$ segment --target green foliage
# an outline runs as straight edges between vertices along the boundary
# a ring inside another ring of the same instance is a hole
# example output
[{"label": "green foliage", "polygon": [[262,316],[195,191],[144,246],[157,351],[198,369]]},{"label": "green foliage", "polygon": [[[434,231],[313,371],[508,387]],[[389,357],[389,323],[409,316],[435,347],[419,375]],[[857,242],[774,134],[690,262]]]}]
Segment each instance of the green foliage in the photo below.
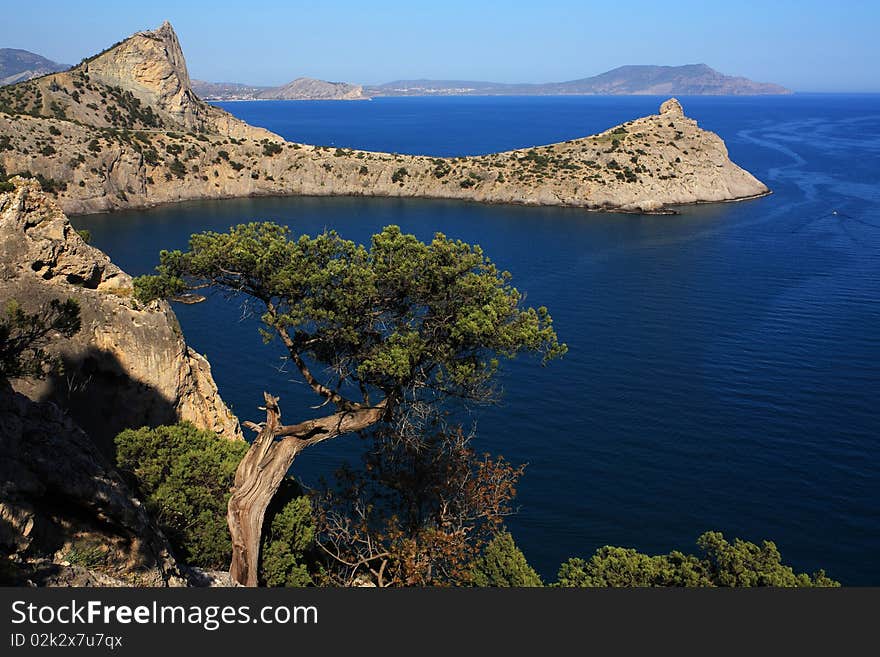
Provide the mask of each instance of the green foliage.
[{"label": "green foliage", "polygon": [[483,553],[474,563],[472,569],[473,583],[480,587],[542,587],[543,583],[539,575],[528,563],[524,555],[516,545],[510,532],[501,532],[494,537],[485,548]]},{"label": "green foliage", "polygon": [[222,568],[227,566],[232,551],[226,520],[226,508],[237,465],[248,449],[247,442],[221,439],[212,432],[198,429],[188,422],[177,425],[124,431],[116,437],[117,463],[120,469],[133,475],[150,511],[158,521],[175,548],[187,563],[208,568]]},{"label": "green foliage", "polygon": [[79,229],[75,231],[85,243],[88,244],[91,242],[91,234],[89,230],[85,229]]},{"label": "green foliage", "polygon": [[394,171],[391,177],[391,181],[394,183],[402,183],[409,174],[406,168],[401,167]]},{"label": "green foliage", "polygon": [[17,301],[11,300],[7,303],[5,318],[0,319],[0,380],[28,377],[41,378],[61,370],[61,361],[47,352],[46,348],[53,340],[71,337],[78,332],[81,326],[79,306],[75,300],[69,299],[63,302],[56,298],[41,307],[33,314],[25,313]]},{"label": "green foliage", "polygon": [[292,479],[286,479],[267,511],[267,519],[264,525],[261,549],[261,578],[267,586],[301,587],[313,585],[313,581],[309,569],[310,554],[314,549],[315,530],[310,501]]},{"label": "green foliage", "polygon": [[[120,470],[133,476],[150,512],[157,520],[181,558],[188,564],[210,568],[226,568],[232,552],[226,517],[227,505],[236,468],[250,446],[246,442],[222,439],[210,431],[198,429],[188,422],[176,425],[123,431],[116,437],[117,461]],[[309,500],[291,479],[282,483],[282,491],[267,511],[262,549],[262,578],[269,586],[306,586],[312,583],[306,558],[313,548],[314,530]]]},{"label": "green foliage", "polygon": [[141,149],[141,153],[145,163],[151,166],[157,166],[159,162],[159,157],[158,153],[155,148],[149,147]]},{"label": "green foliage", "polygon": [[262,151],[263,155],[271,157],[282,152],[283,148],[280,144],[273,142],[268,142],[263,145]]},{"label": "green foliage", "polygon": [[82,540],[74,541],[68,548],[64,554],[63,559],[74,565],[78,565],[90,569],[96,569],[106,564],[107,558],[107,547],[93,539]]},{"label": "green foliage", "polygon": [[812,575],[795,573],[790,566],[782,564],[780,554],[774,543],[765,540],[760,545],[736,539],[732,545],[718,532],[707,532],[696,541],[704,554],[703,558],[674,551],[666,555],[648,556],[633,549],[608,546],[601,548],[588,560],[573,558],[563,563],[559,569],[557,587],[753,587],[762,586],[785,587],[827,587],[840,585],[820,571]]},{"label": "green foliage", "polygon": [[186,167],[179,159],[175,158],[169,165],[168,167],[171,173],[173,173],[177,178],[182,179],[186,176]]},{"label": "green foliage", "polygon": [[510,273],[499,271],[478,247],[438,234],[427,244],[391,225],[373,237],[370,249],[340,238],[334,231],[291,241],[287,228],[269,222],[240,225],[225,233],[207,232],[191,236],[189,251],[162,251],[156,275],[135,279],[135,294],[140,301],[178,295],[189,289],[206,285],[250,297],[264,303],[264,335],[282,335],[289,350],[333,369],[346,381],[364,388],[375,388],[399,402],[412,393],[484,399],[501,356],[510,358],[523,351],[539,352],[545,361],[566,353],[565,345],[558,343],[547,308],[522,308],[522,294],[510,285]]}]

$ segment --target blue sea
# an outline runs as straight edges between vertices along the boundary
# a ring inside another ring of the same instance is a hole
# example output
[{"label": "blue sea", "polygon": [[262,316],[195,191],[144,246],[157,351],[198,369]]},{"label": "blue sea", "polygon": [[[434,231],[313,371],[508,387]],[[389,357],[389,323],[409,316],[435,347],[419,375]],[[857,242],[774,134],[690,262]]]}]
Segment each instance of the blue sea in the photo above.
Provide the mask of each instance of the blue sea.
[{"label": "blue sea", "polygon": [[[507,523],[528,558],[546,578],[552,579],[562,559],[588,555],[605,544],[628,546],[652,553],[694,549],[697,536],[709,529],[750,540],[772,539],[797,570],[823,569],[847,585],[880,585],[880,108],[879,95],[798,95],[781,97],[682,97],[686,113],[726,140],[732,159],[772,187],[773,195],[748,202],[687,207],[677,217],[594,214],[575,209],[490,206],[452,201],[348,198],[266,198],[187,203],[148,210],[74,218],[76,227],[90,229],[95,244],[133,275],[149,272],[162,248],[185,248],[189,234],[261,218],[287,223],[297,235],[330,228],[361,242],[386,224],[397,224],[427,240],[437,231],[481,245],[534,304],[549,307],[568,356],[545,367],[526,357],[506,364],[502,377],[503,399],[498,406],[475,409],[468,420],[477,424],[477,448],[528,464],[518,495],[519,512]],[[298,142],[439,156],[479,154],[577,138],[658,110],[660,97],[470,98],[381,98],[366,102],[241,102],[222,104],[233,114]],[[242,419],[256,419],[263,389],[280,395],[286,420],[294,422],[314,413],[312,397],[278,359],[280,350],[259,340],[255,320],[227,301],[215,297],[204,304],[176,308],[189,343],[209,358],[222,394]],[[357,438],[337,440],[301,454],[292,471],[309,484],[360,454]]]}]

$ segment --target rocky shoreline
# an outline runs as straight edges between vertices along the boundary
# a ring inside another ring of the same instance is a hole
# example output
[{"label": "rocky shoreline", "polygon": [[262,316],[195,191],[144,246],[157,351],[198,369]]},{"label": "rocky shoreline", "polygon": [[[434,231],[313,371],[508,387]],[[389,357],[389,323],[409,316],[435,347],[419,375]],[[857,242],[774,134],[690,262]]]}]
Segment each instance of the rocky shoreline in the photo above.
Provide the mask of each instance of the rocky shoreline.
[{"label": "rocky shoreline", "polygon": [[575,207],[591,211],[666,213],[676,206],[754,198],[770,191],[765,185],[730,160],[724,142],[716,134],[701,129],[674,98],[664,102],[657,114],[630,121],[598,134],[554,144],[471,157],[443,158],[362,151],[289,142],[266,130],[249,125],[198,98],[193,91],[180,46],[171,26],[167,23],[155,31],[138,33],[77,67],[0,90],[0,176],[21,173],[37,177],[68,214],[83,214],[149,207],[180,201],[256,196],[368,196],[455,199],[489,203]]}]

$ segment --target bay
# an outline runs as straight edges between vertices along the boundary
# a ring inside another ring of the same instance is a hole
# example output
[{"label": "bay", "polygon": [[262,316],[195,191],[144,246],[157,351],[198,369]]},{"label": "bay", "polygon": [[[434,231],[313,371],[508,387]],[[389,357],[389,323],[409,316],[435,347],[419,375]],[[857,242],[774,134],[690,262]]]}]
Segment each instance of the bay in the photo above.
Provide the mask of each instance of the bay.
[{"label": "bay", "polygon": [[[532,305],[547,305],[570,354],[546,367],[525,358],[504,365],[502,404],[473,410],[478,448],[528,465],[518,495],[519,512],[508,523],[523,551],[545,578],[552,579],[560,562],[607,544],[628,546],[652,553],[693,549],[696,536],[710,528],[750,540],[774,539],[786,560],[800,570],[823,569],[848,585],[880,585],[880,282],[880,95],[800,95],[784,97],[681,98],[687,114],[725,139],[733,159],[772,187],[772,196],[747,202],[686,207],[676,217],[594,214],[575,209],[492,206],[448,201],[347,198],[259,198],[185,203],[146,210],[72,218],[76,227],[91,230],[93,243],[131,274],[149,273],[162,248],[185,248],[189,234],[264,218],[288,224],[296,235],[331,228],[360,243],[387,224],[396,224],[426,240],[437,231],[478,244],[507,271]],[[655,111],[664,97],[472,98],[379,98],[368,102],[236,102],[222,105],[240,117],[298,142],[454,157],[573,139]],[[264,389],[281,396],[286,419],[294,422],[312,413],[313,398],[280,363],[278,347],[262,345],[254,318],[220,298],[202,304],[175,307],[190,345],[208,356],[222,394],[242,419],[261,419],[257,407]],[[300,456],[294,473],[311,485],[360,453],[354,438],[330,442]]]}]

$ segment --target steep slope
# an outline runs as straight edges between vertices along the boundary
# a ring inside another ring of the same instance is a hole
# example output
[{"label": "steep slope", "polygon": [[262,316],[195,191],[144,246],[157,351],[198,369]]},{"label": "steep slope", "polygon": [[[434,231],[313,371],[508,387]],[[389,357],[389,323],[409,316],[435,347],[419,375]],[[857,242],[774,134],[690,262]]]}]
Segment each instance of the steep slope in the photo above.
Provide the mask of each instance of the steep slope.
[{"label": "steep slope", "polygon": [[69,70],[0,89],[0,110],[7,113],[56,118],[98,128],[118,130],[175,130],[191,133],[211,133],[236,138],[258,139],[278,137],[269,131],[247,125],[220,109],[203,102],[193,93],[180,44],[170,23],[166,22],[157,30],[140,32]]},{"label": "steep slope", "polygon": [[164,302],[144,308],[131,298],[132,279],[98,250],[85,244],[56,204],[34,181],[14,179],[14,191],[0,194],[0,307],[15,298],[28,312],[54,298],[78,300],[81,309],[82,329],[70,340],[61,341],[53,350],[62,357],[66,367],[63,375],[44,381],[16,380],[15,389],[36,400],[52,400],[68,412],[108,455],[112,453],[112,440],[123,428],[165,424],[186,420],[234,440],[242,437],[237,421],[220,398],[207,361],[186,345],[173,310]]},{"label": "steep slope", "polygon": [[83,213],[146,206],[182,200],[257,195],[358,195],[453,198],[487,202],[577,206],[592,210],[659,211],[678,204],[751,198],[769,192],[763,184],[729,160],[723,141],[685,116],[677,101],[666,104],[661,114],[638,119],[596,135],[562,143],[476,157],[438,158],[326,148],[288,142],[267,131],[251,127],[194,95],[176,37],[167,22],[158,31],[139,33],[71,71],[0,89],[0,150],[0,185],[5,175],[26,172],[36,176],[66,212]]},{"label": "steep slope", "polygon": [[68,65],[58,63],[26,50],[7,48],[0,48],[0,86],[12,84],[67,69]]}]

